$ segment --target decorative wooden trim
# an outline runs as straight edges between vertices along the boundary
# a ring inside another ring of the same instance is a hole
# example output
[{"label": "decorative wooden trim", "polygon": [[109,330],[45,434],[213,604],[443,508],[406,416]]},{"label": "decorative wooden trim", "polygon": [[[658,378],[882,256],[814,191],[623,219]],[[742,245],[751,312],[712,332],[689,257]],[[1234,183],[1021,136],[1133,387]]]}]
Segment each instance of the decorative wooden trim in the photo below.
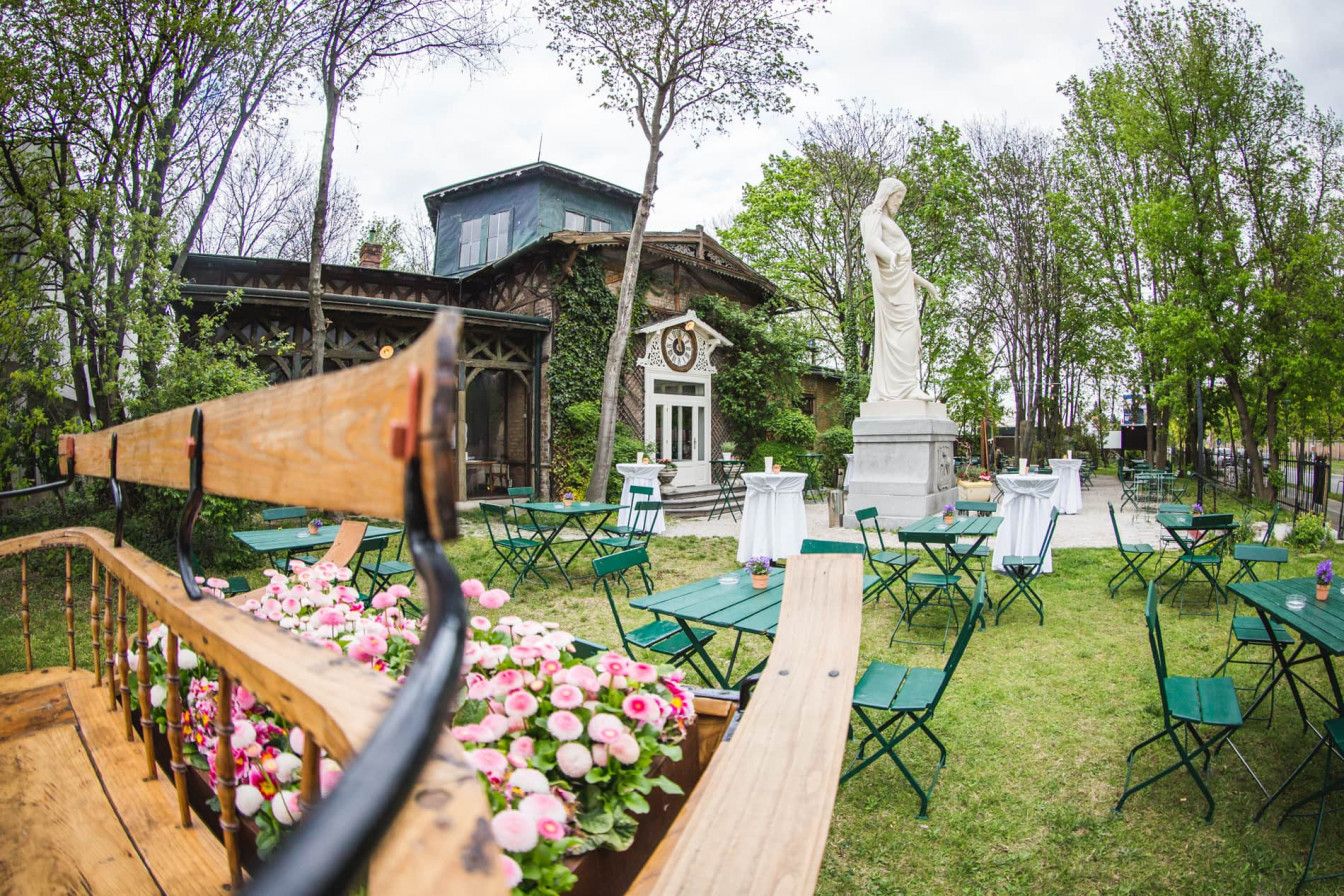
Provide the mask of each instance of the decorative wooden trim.
[{"label": "decorative wooden trim", "polygon": [[231,886],[235,892],[241,887],[243,881],[237,834],[239,824],[235,805],[236,787],[236,767],[233,754],[232,737],[234,729],[232,717],[233,682],[229,673],[221,667],[218,674],[218,686],[215,715],[216,747],[214,757],[216,793],[220,806],[219,822],[228,863]]},{"label": "decorative wooden trim", "polygon": [[95,674],[95,687],[101,687],[103,671],[101,661],[101,645],[100,641],[101,629],[100,604],[98,588],[99,584],[99,565],[96,558],[91,558],[90,599],[89,611],[93,670]]},{"label": "decorative wooden trim", "polygon": [[166,704],[167,730],[170,752],[170,766],[173,774],[180,824],[184,827],[192,827],[192,813],[190,808],[187,780],[187,765],[184,759],[182,734],[183,730],[182,719],[183,710],[180,689],[179,648],[180,644],[177,634],[170,629],[165,632],[165,647],[167,694]]},{"label": "decorative wooden trim", "polygon": [[721,748],[669,832],[631,888],[629,894],[686,894],[726,893],[783,896],[814,893],[844,756],[861,625],[862,566],[858,556],[811,555],[790,557],[777,636],[759,684],[731,742]]},{"label": "decorative wooden trim", "polygon": [[72,565],[72,556],[71,549],[67,548],[64,553],[65,568],[64,587],[64,604],[68,647],[69,667],[72,671],[76,669],[75,626],[73,598]]},{"label": "decorative wooden trim", "polygon": [[139,709],[142,744],[144,750],[146,763],[146,780],[157,779],[157,766],[153,740],[154,728],[151,707],[151,691],[148,634],[148,612],[144,603],[139,601],[137,614],[138,629],[137,642],[138,661],[137,676]]}]

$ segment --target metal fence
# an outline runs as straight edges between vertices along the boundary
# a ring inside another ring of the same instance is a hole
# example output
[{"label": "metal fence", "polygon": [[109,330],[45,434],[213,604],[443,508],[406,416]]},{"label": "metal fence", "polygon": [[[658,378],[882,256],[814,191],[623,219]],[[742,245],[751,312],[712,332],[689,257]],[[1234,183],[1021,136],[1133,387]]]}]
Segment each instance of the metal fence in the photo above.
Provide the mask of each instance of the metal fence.
[{"label": "metal fence", "polygon": [[[1301,513],[1316,513],[1324,515],[1328,529],[1333,527],[1337,538],[1344,539],[1344,470],[1333,464],[1329,457],[1301,454],[1296,457],[1281,461],[1278,470],[1282,475],[1277,494],[1278,503],[1286,509],[1291,509],[1294,521]],[[1233,453],[1225,449],[1209,455],[1209,478],[1235,493],[1244,494],[1249,484],[1249,461],[1243,452]],[[1268,466],[1267,457],[1263,465]]]}]

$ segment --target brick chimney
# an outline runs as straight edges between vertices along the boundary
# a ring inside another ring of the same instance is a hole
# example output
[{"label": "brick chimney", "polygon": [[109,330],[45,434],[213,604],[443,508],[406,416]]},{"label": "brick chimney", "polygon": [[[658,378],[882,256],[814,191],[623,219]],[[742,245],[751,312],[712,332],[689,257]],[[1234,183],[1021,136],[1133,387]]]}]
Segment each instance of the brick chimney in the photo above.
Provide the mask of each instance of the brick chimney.
[{"label": "brick chimney", "polygon": [[359,267],[366,268],[378,269],[382,267],[383,251],[384,246],[380,243],[365,242],[360,247]]}]

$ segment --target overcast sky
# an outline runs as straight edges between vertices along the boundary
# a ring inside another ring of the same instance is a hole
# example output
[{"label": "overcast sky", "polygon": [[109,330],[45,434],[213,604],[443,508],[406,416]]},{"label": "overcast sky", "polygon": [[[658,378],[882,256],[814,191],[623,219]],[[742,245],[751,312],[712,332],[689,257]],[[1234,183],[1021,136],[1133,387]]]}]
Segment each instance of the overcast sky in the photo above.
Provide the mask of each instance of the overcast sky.
[{"label": "overcast sky", "polygon": [[[960,126],[972,118],[1005,118],[1011,122],[1054,129],[1066,107],[1055,85],[1098,64],[1113,2],[1104,0],[832,0],[832,11],[809,22],[817,50],[808,63],[816,92],[797,97],[795,113],[737,125],[727,135],[709,134],[697,148],[686,135],[676,135],[664,152],[651,227],[668,230],[726,221],[736,209],[743,183],[756,180],[767,156],[790,145],[805,115],[834,113],[842,100],[859,97]],[[597,99],[545,49],[546,35],[529,13],[498,66],[469,80],[460,70],[404,71],[378,79],[344,117],[336,141],[336,169],[358,187],[366,213],[425,221],[422,194],[450,183],[536,160],[540,141],[542,158],[638,191],[648,150],[641,134],[618,114],[601,110]],[[1308,103],[1344,111],[1344,0],[1243,0],[1243,7],[1304,86]],[[290,110],[291,137],[316,155],[321,129],[321,104],[313,103]]]}]

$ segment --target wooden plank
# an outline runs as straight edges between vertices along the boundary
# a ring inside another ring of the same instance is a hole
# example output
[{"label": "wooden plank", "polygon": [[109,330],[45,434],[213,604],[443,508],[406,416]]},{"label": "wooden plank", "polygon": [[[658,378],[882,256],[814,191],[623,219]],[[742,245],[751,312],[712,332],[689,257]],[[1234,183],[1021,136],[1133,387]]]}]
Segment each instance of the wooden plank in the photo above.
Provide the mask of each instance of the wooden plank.
[{"label": "wooden plank", "polygon": [[34,732],[56,725],[72,723],[74,718],[64,687],[58,683],[25,690],[0,693],[0,741]]},{"label": "wooden plank", "polygon": [[89,672],[85,684],[74,679],[67,685],[70,701],[98,775],[122,823],[160,888],[168,894],[218,894],[227,891],[228,869],[223,848],[204,824],[198,823],[187,829],[179,824],[177,796],[171,784],[163,778],[146,779],[141,745],[126,743],[119,714],[109,711]]},{"label": "wooden plank", "polygon": [[142,863],[105,796],[75,726],[52,727],[8,742],[0,755],[0,799],[6,807],[5,826],[8,836],[0,837],[0,879],[6,893],[31,894],[67,893],[144,894],[161,892]]},{"label": "wooden plank", "polygon": [[190,434],[193,406],[203,409],[203,485],[208,493],[288,505],[298,505],[399,520],[403,514],[403,463],[388,451],[393,423],[408,418],[411,368],[416,367],[424,377],[417,427],[423,440],[433,431],[435,423],[452,425],[435,439],[444,447],[455,432],[456,420],[434,419],[435,392],[455,388],[457,368],[454,348],[462,325],[456,312],[442,311],[420,339],[391,359],[164,412],[96,432],[74,435],[76,474],[103,477],[110,475],[109,451],[111,434],[118,434],[118,475],[121,480],[185,489],[190,485],[186,441]]},{"label": "wooden plank", "polygon": [[779,634],[750,705],[730,743],[721,748],[667,836],[629,892],[633,894],[812,894],[826,841],[843,758],[860,634],[861,559],[854,555],[809,555],[791,559],[786,579]]}]

